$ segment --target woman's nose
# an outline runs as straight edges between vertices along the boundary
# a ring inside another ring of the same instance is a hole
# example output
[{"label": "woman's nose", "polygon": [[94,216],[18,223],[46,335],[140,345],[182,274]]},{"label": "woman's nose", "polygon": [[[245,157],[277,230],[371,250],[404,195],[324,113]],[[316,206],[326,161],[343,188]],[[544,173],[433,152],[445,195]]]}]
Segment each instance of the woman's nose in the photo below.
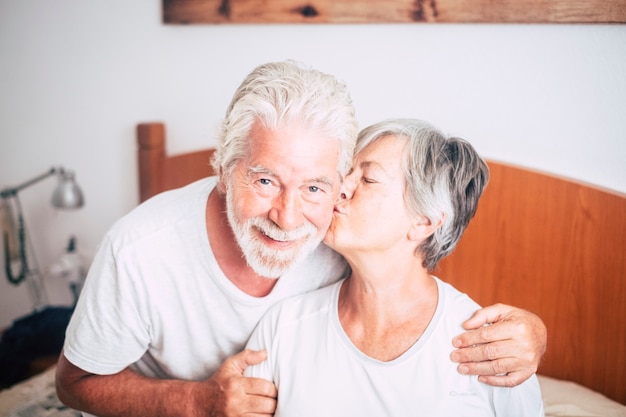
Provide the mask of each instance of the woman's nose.
[{"label": "woman's nose", "polygon": [[345,177],[340,190],[340,200],[344,200],[349,199],[351,198],[355,188],[355,180],[353,179],[356,177],[352,174],[350,174]]}]

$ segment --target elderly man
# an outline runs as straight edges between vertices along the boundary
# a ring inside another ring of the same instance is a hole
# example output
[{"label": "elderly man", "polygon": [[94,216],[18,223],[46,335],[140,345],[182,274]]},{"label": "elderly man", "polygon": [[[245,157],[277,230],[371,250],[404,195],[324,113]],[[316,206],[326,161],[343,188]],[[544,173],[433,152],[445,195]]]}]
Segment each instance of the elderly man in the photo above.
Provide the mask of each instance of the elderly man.
[{"label": "elderly man", "polygon": [[[154,197],[117,222],[105,237],[96,256],[68,330],[57,373],[57,391],[61,400],[71,407],[99,416],[131,416],[272,415],[276,405],[276,388],[268,381],[243,376],[244,369],[265,359],[265,352],[241,351],[263,313],[279,300],[331,284],[345,276],[349,268],[342,258],[320,242],[326,233],[343,176],[349,169],[357,133],[357,123],[349,92],[335,77],[288,62],[264,64],[252,71],[236,91],[223,122],[214,164],[218,175]],[[468,329],[477,329],[459,336],[453,344],[461,349],[452,354],[462,373],[483,374],[483,381],[496,385],[516,385],[529,377],[536,369],[545,345],[545,326],[534,314],[509,306],[497,305],[479,311],[465,324]],[[486,322],[496,322],[491,327],[480,328]]]}]

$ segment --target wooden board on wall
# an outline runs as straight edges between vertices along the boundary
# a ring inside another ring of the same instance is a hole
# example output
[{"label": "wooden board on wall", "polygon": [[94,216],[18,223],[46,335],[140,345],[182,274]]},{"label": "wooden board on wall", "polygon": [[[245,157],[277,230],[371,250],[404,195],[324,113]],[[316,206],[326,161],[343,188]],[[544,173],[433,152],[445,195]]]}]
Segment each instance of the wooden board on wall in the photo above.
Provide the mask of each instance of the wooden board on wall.
[{"label": "wooden board on wall", "polygon": [[411,23],[420,22],[443,23],[626,23],[626,0],[418,0],[216,0],[163,0],[163,22],[171,24],[222,24],[253,23]]}]

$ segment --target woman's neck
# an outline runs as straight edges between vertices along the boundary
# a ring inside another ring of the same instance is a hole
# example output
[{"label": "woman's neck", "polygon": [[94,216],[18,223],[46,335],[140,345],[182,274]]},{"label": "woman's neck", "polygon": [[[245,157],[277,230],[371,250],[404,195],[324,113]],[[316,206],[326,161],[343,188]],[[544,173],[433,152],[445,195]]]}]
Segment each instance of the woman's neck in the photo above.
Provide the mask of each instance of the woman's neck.
[{"label": "woman's neck", "polygon": [[384,256],[377,260],[374,256],[354,257],[347,257],[353,272],[351,278],[345,281],[341,289],[338,306],[341,325],[348,336],[357,347],[368,356],[383,361],[390,361],[402,355],[416,342],[428,326],[437,306],[438,294],[436,282],[422,265],[421,260],[411,254],[394,260]]}]

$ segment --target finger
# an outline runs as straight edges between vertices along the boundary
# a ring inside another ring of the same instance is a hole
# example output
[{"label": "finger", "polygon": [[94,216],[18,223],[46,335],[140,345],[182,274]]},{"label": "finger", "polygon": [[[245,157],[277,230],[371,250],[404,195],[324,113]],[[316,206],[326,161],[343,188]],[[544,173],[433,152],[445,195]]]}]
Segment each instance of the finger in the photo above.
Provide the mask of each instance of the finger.
[{"label": "finger", "polygon": [[[469,347],[480,344],[510,339],[511,335],[518,335],[526,330],[523,328],[517,329],[518,326],[514,323],[508,322],[498,322],[496,323],[484,326],[477,329],[468,331],[458,336],[453,339],[453,346],[459,348]],[[515,329],[511,327],[515,325]]]},{"label": "finger", "polygon": [[219,415],[233,416],[248,415],[273,415],[276,409],[276,399],[260,396],[244,395],[246,396],[240,396],[236,398],[230,398],[223,410],[223,414]]},{"label": "finger", "polygon": [[246,349],[241,353],[244,354],[245,362],[247,366],[254,365],[258,364],[266,359],[267,359],[267,354],[266,350],[259,350],[261,351]]},{"label": "finger", "polygon": [[277,391],[273,383],[259,378],[245,377],[230,377],[221,381],[221,405],[220,409],[225,416],[243,415],[248,413],[271,414],[275,412]]},{"label": "finger", "polygon": [[476,362],[462,362],[457,368],[458,372],[464,375],[497,376],[502,376],[510,373],[523,371],[523,368],[519,366],[515,358],[504,358],[499,360]]},{"label": "finger", "polygon": [[271,382],[261,378],[249,377],[245,377],[244,385],[245,383],[244,389],[247,394],[266,397],[269,398],[277,398],[278,392],[276,386]]},{"label": "finger", "polygon": [[469,363],[489,361],[504,358],[515,357],[517,352],[516,345],[511,341],[499,341],[487,344],[479,344],[453,351],[450,355],[451,360],[458,363]]},{"label": "finger", "polygon": [[530,377],[533,373],[518,371],[520,372],[512,372],[506,375],[496,376],[479,376],[478,380],[483,383],[493,386],[500,387],[508,387],[508,388],[516,386],[520,384]]},{"label": "finger", "polygon": [[252,396],[248,397],[249,401],[248,407],[249,413],[256,413],[262,415],[271,415],[275,413],[277,403],[276,399],[267,397],[259,396]]},{"label": "finger", "polygon": [[248,366],[257,364],[261,362],[267,358],[267,353],[265,350],[259,351],[249,350],[247,349],[237,354],[232,356],[225,361],[225,364],[233,369],[237,374],[242,375],[244,371]]},{"label": "finger", "polygon": [[490,306],[481,308],[474,313],[471,318],[467,320],[463,323],[463,327],[467,330],[477,329],[486,324],[497,322],[517,309],[518,308],[503,304],[495,304]]}]

